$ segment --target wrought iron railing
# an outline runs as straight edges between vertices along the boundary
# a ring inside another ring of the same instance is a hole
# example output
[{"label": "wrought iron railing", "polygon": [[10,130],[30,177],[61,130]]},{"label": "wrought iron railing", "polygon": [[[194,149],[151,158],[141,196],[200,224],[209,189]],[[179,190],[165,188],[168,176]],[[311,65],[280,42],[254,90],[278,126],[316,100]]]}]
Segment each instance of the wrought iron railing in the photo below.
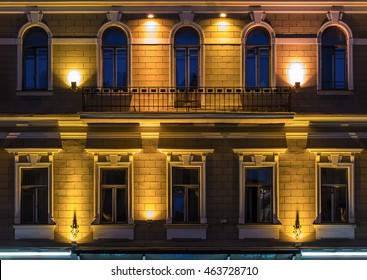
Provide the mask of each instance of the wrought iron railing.
[{"label": "wrought iron railing", "polygon": [[291,87],[286,87],[254,88],[232,87],[211,87],[189,88],[165,87],[134,87],[114,88],[84,87],[82,90],[82,110],[85,112],[289,112],[291,109]]}]

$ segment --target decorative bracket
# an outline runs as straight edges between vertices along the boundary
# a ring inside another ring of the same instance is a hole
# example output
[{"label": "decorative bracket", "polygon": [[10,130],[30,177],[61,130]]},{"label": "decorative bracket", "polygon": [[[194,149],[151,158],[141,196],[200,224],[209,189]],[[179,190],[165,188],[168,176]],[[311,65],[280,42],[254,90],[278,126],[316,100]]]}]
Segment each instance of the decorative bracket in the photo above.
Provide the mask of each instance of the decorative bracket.
[{"label": "decorative bracket", "polygon": [[36,24],[42,21],[43,16],[42,12],[38,11],[31,11],[27,13],[27,18],[30,23],[35,24]]},{"label": "decorative bracket", "polygon": [[120,21],[122,16],[121,12],[117,11],[111,11],[107,12],[107,16],[106,14],[108,20],[114,23],[118,22]]},{"label": "decorative bracket", "polygon": [[179,15],[180,19],[183,24],[189,24],[193,22],[195,14],[191,11],[182,11]]}]

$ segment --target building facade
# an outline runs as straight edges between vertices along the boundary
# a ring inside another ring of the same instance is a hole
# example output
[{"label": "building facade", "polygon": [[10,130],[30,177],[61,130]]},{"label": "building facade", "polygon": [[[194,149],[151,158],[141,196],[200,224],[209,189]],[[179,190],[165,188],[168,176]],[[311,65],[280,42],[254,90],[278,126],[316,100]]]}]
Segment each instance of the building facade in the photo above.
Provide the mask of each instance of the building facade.
[{"label": "building facade", "polygon": [[26,2],[14,1],[0,4],[0,127],[1,131],[0,164],[0,238],[4,248],[47,247],[63,248],[73,241],[77,242],[79,250],[113,248],[172,250],[178,248],[192,252],[197,248],[211,252],[222,250],[249,251],[290,249],[295,244],[318,250],[337,247],[363,249],[367,241],[367,152],[365,148],[367,135],[367,83],[364,66],[367,61],[367,4],[363,1],[235,1],[159,1],[95,1],[36,1]]}]

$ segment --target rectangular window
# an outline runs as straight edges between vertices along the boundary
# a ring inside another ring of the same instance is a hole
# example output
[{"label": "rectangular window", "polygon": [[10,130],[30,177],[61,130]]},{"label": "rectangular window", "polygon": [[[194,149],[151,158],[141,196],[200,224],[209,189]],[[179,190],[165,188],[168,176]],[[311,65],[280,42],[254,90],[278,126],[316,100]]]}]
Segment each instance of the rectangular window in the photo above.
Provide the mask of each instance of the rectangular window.
[{"label": "rectangular window", "polygon": [[322,51],[322,85],[323,89],[347,89],[346,74],[346,48],[341,48],[335,47],[323,46]]},{"label": "rectangular window", "polygon": [[262,167],[258,168],[250,167],[246,167],[245,170],[245,219],[246,223],[272,223],[273,214],[272,211],[272,200],[273,178],[273,167]]},{"label": "rectangular window", "polygon": [[200,215],[199,216],[200,190],[200,168],[182,167],[173,167],[172,170],[172,218],[174,223],[199,223]]},{"label": "rectangular window", "polygon": [[321,223],[344,223],[348,222],[348,215],[347,211],[348,207],[347,205],[348,201],[348,168],[321,168]]},{"label": "rectangular window", "polygon": [[270,60],[270,48],[247,48],[246,51],[246,87],[269,87],[270,81],[269,83],[270,76],[269,70]]},{"label": "rectangular window", "polygon": [[101,223],[127,223],[128,219],[128,198],[127,194],[128,190],[128,168],[102,168],[101,171],[100,181],[101,195]]},{"label": "rectangular window", "polygon": [[43,48],[39,47],[40,48],[28,48],[24,50],[24,70],[23,77],[24,75],[23,86],[24,90],[42,90],[47,89],[48,77],[48,52],[47,48]]},{"label": "rectangular window", "polygon": [[48,168],[22,168],[21,171],[21,223],[25,223],[48,224]]},{"label": "rectangular window", "polygon": [[127,50],[124,48],[103,48],[103,87],[123,87],[127,86]]},{"label": "rectangular window", "polygon": [[176,87],[198,87],[199,83],[199,50],[196,48],[176,48],[175,52],[176,56]]}]

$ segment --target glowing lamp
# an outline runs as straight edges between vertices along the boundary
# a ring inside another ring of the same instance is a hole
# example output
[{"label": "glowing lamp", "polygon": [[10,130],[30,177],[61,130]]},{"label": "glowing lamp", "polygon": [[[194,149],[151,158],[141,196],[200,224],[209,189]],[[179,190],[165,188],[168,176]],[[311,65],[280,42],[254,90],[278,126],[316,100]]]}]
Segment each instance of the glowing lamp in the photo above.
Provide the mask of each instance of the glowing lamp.
[{"label": "glowing lamp", "polygon": [[154,18],[154,14],[151,14],[151,13],[146,16],[150,19]]},{"label": "glowing lamp", "polygon": [[77,91],[78,89],[78,85],[80,85],[81,76],[79,72],[77,70],[73,70],[71,71],[70,71],[67,77],[70,85],[70,87],[73,91]]},{"label": "glowing lamp", "polygon": [[154,216],[154,211],[150,210],[149,210],[147,211],[146,212],[146,219],[149,224],[151,224],[155,215]]},{"label": "glowing lamp", "polygon": [[225,13],[220,13],[220,17],[222,18],[226,18],[227,16],[227,14]]},{"label": "glowing lamp", "polygon": [[77,245],[76,242],[77,236],[79,232],[79,226],[77,222],[76,213],[74,210],[74,215],[72,225],[70,226],[71,230],[72,241],[71,243],[72,247],[75,247]]},{"label": "glowing lamp", "polygon": [[288,75],[289,77],[290,84],[294,86],[295,90],[297,91],[304,82],[305,71],[304,68],[303,64],[298,62],[292,62],[294,63],[290,63]]},{"label": "glowing lamp", "polygon": [[295,223],[293,226],[293,236],[296,241],[295,245],[296,247],[301,246],[300,239],[302,239],[303,236],[299,219],[299,214],[297,210],[296,214],[296,218]]}]

